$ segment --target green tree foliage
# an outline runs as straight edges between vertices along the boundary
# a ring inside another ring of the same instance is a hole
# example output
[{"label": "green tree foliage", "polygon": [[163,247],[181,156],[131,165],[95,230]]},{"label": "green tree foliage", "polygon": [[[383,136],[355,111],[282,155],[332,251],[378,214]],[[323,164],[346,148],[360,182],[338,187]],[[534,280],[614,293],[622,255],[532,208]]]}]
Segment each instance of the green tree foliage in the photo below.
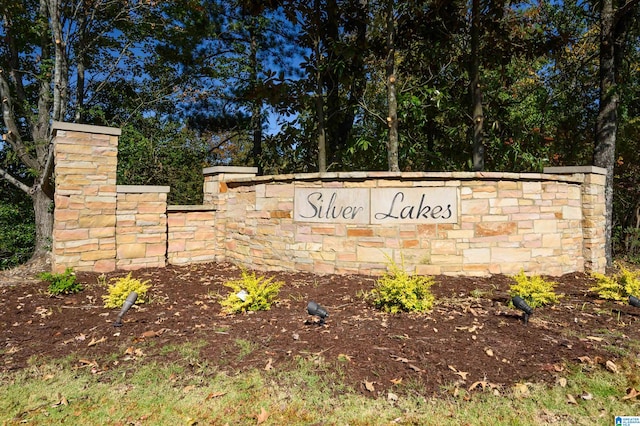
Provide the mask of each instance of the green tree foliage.
[{"label": "green tree foliage", "polygon": [[13,267],[26,261],[30,258],[34,248],[35,238],[35,227],[33,215],[33,208],[30,204],[30,199],[22,197],[18,191],[3,182],[0,182],[0,269],[7,269]]},{"label": "green tree foliage", "polygon": [[[201,198],[201,167],[220,164],[257,165],[263,173],[317,172],[321,166],[329,170],[385,170],[389,167],[386,144],[389,139],[387,81],[388,28],[394,27],[399,169],[408,171],[473,170],[469,85],[471,64],[475,59],[482,88],[483,134],[486,170],[539,171],[546,165],[592,165],[600,100],[602,2],[569,0],[564,2],[478,0],[478,45],[471,49],[471,1],[406,1],[393,3],[392,27],[387,0],[270,0],[262,3],[243,0],[175,0],[163,2],[1,1],[0,85],[3,110],[0,176],[28,198],[10,200],[21,211],[31,203],[36,212],[37,248],[45,248],[49,240],[52,196],[50,121],[61,120],[123,127],[118,183],[171,185],[171,203],[195,203]],[[639,78],[640,0],[606,0],[613,7],[617,109],[617,127],[614,160],[613,228],[617,252],[640,258],[640,208],[638,202]],[[325,165],[320,160],[320,134],[325,135]],[[10,224],[13,216],[6,207],[3,220]]]},{"label": "green tree foliage", "polygon": [[171,187],[168,197],[168,204],[201,204],[203,195],[202,189],[203,179],[202,169],[207,166],[207,158],[215,155],[215,150],[210,150],[210,146],[206,140],[198,137],[192,132],[176,123],[160,121],[150,118],[136,121],[123,127],[122,135],[119,142],[117,179],[119,184],[140,185],[167,185]]}]

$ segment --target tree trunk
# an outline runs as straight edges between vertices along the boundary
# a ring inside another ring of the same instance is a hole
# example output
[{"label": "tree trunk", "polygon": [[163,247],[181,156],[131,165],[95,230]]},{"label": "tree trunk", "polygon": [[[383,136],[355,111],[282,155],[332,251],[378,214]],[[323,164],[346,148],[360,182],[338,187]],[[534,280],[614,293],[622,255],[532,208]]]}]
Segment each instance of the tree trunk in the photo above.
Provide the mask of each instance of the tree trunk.
[{"label": "tree trunk", "polygon": [[606,224],[605,228],[606,242],[605,250],[607,262],[607,266],[611,266],[613,260],[611,239],[612,229],[613,183],[617,126],[617,109],[618,99],[615,64],[615,30],[613,0],[603,0],[600,15],[601,32],[600,37],[600,93],[599,110],[596,122],[596,137],[593,161],[594,165],[606,169],[605,197],[606,207]]},{"label": "tree trunk", "polygon": [[38,258],[48,255],[51,250],[51,239],[53,227],[53,199],[41,188],[36,188],[35,192],[31,195],[35,216],[36,238],[34,252],[32,258]]},{"label": "tree trunk", "polygon": [[389,131],[387,146],[388,166],[389,171],[399,171],[398,152],[399,145],[398,132],[397,103],[395,64],[395,34],[394,11],[394,0],[387,0],[387,49],[386,70],[387,86],[388,108],[387,125],[388,123]]},{"label": "tree trunk", "polygon": [[482,89],[480,83],[480,54],[479,50],[480,26],[479,19],[480,15],[479,6],[479,0],[473,0],[472,4],[471,35],[470,85],[470,91],[472,110],[472,116],[473,152],[472,157],[473,167],[473,171],[482,171],[484,166],[483,124],[484,120],[482,102]]},{"label": "tree trunk", "polygon": [[253,99],[252,104],[251,126],[252,132],[253,146],[252,153],[254,164],[258,169],[258,174],[263,175],[262,158],[262,100],[255,95],[258,87],[258,45],[256,33],[257,31],[256,25],[257,19],[252,16],[249,30],[250,34],[250,42],[251,90]]},{"label": "tree trunk", "polygon": [[316,35],[314,42],[315,66],[315,82],[316,90],[315,97],[317,128],[318,162],[318,171],[321,173],[327,172],[327,162],[326,135],[324,111],[323,83],[322,76],[322,63],[321,59],[322,55],[320,41],[320,26],[321,22],[320,15],[321,11],[320,0],[315,1],[316,10],[314,15]]}]

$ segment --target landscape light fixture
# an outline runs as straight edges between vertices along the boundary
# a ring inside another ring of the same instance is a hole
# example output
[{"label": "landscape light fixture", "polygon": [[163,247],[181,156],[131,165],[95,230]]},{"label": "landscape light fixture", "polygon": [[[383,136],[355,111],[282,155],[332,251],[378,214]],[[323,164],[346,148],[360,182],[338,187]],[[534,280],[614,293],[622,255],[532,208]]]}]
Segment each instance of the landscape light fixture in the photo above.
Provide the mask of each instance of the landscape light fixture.
[{"label": "landscape light fixture", "polygon": [[248,294],[248,293],[246,290],[242,289],[235,295],[243,302],[245,302],[247,298]]},{"label": "landscape light fixture", "polygon": [[637,308],[640,308],[640,299],[632,295],[630,295],[628,300],[630,305],[631,305]]},{"label": "landscape light fixture", "polygon": [[122,322],[122,318],[135,302],[138,296],[138,294],[134,291],[132,291],[127,297],[119,314],[116,320],[113,325],[115,327],[120,327],[123,325]]},{"label": "landscape light fixture", "polygon": [[524,324],[528,324],[529,316],[533,313],[533,309],[525,302],[523,298],[519,296],[516,296],[512,298],[512,302],[514,306],[518,309],[523,311],[523,320]]},{"label": "landscape light fixture", "polygon": [[313,316],[317,316],[321,319],[319,325],[323,325],[325,322],[326,317],[330,316],[329,315],[326,310],[326,309],[321,306],[317,303],[313,301],[308,302],[307,310],[308,314]]}]

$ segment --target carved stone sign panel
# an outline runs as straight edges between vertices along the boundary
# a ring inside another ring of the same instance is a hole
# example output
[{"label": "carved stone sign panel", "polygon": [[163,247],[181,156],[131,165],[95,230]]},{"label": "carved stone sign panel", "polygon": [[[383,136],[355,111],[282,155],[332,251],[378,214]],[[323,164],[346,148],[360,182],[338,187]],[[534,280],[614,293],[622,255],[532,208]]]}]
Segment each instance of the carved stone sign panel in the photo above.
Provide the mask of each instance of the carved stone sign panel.
[{"label": "carved stone sign panel", "polygon": [[458,223],[458,196],[457,189],[453,187],[393,188],[306,188],[296,187],[294,198],[294,221],[342,223],[363,224],[439,223]]},{"label": "carved stone sign panel", "polygon": [[333,189],[321,188],[296,188],[294,198],[294,221],[341,223],[365,224],[369,223],[370,212],[369,193],[369,189],[361,188],[337,188]]}]

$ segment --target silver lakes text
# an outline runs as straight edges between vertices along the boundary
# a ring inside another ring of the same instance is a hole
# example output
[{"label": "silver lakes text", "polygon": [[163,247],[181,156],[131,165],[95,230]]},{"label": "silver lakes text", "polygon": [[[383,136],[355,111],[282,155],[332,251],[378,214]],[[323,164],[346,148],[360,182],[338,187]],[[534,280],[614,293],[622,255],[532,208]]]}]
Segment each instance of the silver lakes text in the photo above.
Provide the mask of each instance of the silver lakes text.
[{"label": "silver lakes text", "polygon": [[394,196],[389,206],[389,210],[385,212],[380,212],[374,213],[375,219],[382,221],[386,219],[417,220],[427,220],[431,218],[436,220],[441,219],[445,220],[452,217],[451,203],[445,205],[435,204],[430,204],[426,197],[426,194],[422,194],[418,205],[405,202],[405,195],[403,191],[398,191]]},{"label": "silver lakes text", "polygon": [[448,187],[401,188],[314,188],[296,187],[294,197],[294,221],[365,224],[416,223],[458,223],[458,188]]}]

